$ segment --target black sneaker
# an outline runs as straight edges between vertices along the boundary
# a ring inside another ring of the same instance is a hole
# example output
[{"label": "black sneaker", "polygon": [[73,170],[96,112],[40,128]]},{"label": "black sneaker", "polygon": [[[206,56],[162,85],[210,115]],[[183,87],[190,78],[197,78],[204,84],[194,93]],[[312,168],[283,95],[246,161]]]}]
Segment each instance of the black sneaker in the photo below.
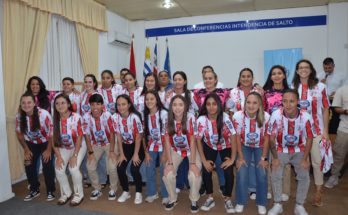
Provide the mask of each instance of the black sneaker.
[{"label": "black sneaker", "polygon": [[30,191],[26,197],[25,195],[24,201],[30,201],[35,198],[39,196],[40,195],[40,191],[38,190],[34,191]]},{"label": "black sneaker", "polygon": [[90,199],[91,200],[97,200],[102,194],[102,192],[98,190],[94,190],[91,192]]},{"label": "black sneaker", "polygon": [[168,211],[174,210],[172,209],[177,205],[177,201],[175,202],[167,203],[165,206],[165,210]]},{"label": "black sneaker", "polygon": [[199,210],[199,206],[197,205],[197,201],[195,204],[191,204],[191,213],[197,213]]},{"label": "black sneaker", "polygon": [[48,192],[47,195],[46,201],[51,201],[55,199],[55,194],[54,196],[53,192]]}]

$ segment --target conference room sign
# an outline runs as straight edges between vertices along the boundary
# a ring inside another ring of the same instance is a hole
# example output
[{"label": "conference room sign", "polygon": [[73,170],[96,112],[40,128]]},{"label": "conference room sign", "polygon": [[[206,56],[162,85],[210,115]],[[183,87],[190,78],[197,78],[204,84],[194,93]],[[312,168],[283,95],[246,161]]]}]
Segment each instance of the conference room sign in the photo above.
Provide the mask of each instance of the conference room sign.
[{"label": "conference room sign", "polygon": [[327,21],[326,15],[318,15],[316,16],[290,17],[285,18],[265,19],[253,20],[249,20],[229,22],[214,23],[202,24],[198,24],[178,26],[174,26],[155,28],[150,28],[145,30],[146,37],[155,37],[177,35],[218,32],[251,30],[283,28],[300,27],[315,26],[326,25]]}]

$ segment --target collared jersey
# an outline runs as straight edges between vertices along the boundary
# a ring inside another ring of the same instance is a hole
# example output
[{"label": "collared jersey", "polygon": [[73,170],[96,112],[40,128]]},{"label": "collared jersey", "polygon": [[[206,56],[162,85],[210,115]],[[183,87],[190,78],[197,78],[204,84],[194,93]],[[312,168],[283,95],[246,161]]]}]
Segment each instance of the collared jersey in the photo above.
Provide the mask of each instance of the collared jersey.
[{"label": "collared jersey", "polygon": [[65,119],[61,118],[59,122],[60,126],[60,140],[59,147],[63,147],[69,149],[74,149],[77,142],[78,137],[82,137],[84,135],[82,125],[82,119],[80,115],[76,113],[72,112],[69,117]]},{"label": "collared jersey", "polygon": [[136,136],[143,133],[143,129],[141,120],[139,116],[131,112],[127,118],[123,118],[119,113],[115,113],[112,117],[113,125],[115,129],[115,131],[117,135],[121,135],[123,144],[133,144],[135,141]]},{"label": "collared jersey", "polygon": [[216,88],[214,91],[210,92],[208,91],[204,88],[205,89],[198,89],[194,90],[194,99],[197,105],[199,110],[201,110],[201,108],[204,103],[206,96],[211,93],[216,93],[219,97],[223,108],[225,108],[226,102],[228,100],[230,91],[227,89]]},{"label": "collared jersey", "polygon": [[128,88],[123,88],[123,94],[125,94],[129,96],[135,108],[141,113],[144,108],[144,103],[140,103],[141,100],[140,100],[142,89],[142,87],[138,87],[132,92],[130,92],[126,89]]},{"label": "collared jersey", "polygon": [[90,97],[95,94],[100,94],[96,91],[95,91],[92,93],[88,93],[85,91],[81,93],[80,98],[81,105],[80,106],[80,115],[83,116],[87,113],[91,113],[91,108],[89,102]]},{"label": "collared jersey", "polygon": [[[79,94],[73,93],[71,93],[68,95],[71,103],[72,104],[73,112],[78,113],[80,113],[80,103],[81,105],[80,99],[81,99]],[[58,93],[57,93],[52,101],[52,110],[54,110],[54,101],[57,96],[63,93],[64,92],[60,92]],[[53,111],[52,112],[53,114]]]},{"label": "collared jersey", "polygon": [[117,84],[116,84],[109,89],[102,88],[102,87],[98,89],[98,93],[102,95],[104,100],[104,105],[106,108],[106,110],[112,114],[114,114],[116,111],[116,101],[117,97],[123,93],[123,88],[121,85]]},{"label": "collared jersey", "polygon": [[106,111],[103,111],[100,117],[96,118],[93,117],[91,113],[86,113],[83,117],[83,129],[85,134],[89,136],[91,140],[91,144],[95,145],[104,146],[109,144],[111,139],[111,135],[114,135],[114,130],[113,126],[112,117],[110,113]]},{"label": "collared jersey", "polygon": [[[194,99],[193,93],[191,91],[190,94],[191,104],[188,111],[192,114],[194,114],[197,110],[198,112],[198,107]],[[169,93],[168,92],[165,99],[165,103],[164,105],[168,110],[171,100],[171,99],[177,94],[173,91]],[[181,96],[185,97],[185,93],[182,93]]]},{"label": "collared jersey", "polygon": [[151,115],[148,116],[148,125],[149,134],[147,134],[147,137],[148,151],[161,152],[163,151],[163,147],[164,139],[166,132],[167,122],[168,118],[168,114],[166,110],[161,110],[161,112],[157,111],[155,114]]},{"label": "collared jersey", "polygon": [[227,148],[231,148],[231,144],[230,137],[236,133],[233,125],[229,117],[226,113],[223,113],[223,132],[222,130],[220,141],[219,138],[217,124],[216,120],[211,120],[208,116],[204,115],[205,116],[200,116],[197,120],[197,138],[201,139],[204,143],[208,145],[211,149],[220,151]]},{"label": "collared jersey", "polygon": [[[245,95],[243,90],[239,87],[236,87],[231,90],[227,101],[226,102],[226,108],[235,113],[236,112],[242,110],[244,110],[245,98],[248,96],[246,95]],[[253,87],[250,92],[258,92],[258,91],[256,87]]]}]

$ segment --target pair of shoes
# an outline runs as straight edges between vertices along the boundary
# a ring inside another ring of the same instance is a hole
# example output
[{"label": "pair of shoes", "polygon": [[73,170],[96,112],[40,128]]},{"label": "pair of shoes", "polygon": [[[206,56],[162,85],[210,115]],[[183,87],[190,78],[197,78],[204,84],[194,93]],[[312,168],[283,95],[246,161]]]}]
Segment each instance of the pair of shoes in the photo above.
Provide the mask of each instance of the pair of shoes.
[{"label": "pair of shoes", "polygon": [[30,201],[35,198],[39,196],[40,195],[40,191],[38,190],[33,190],[35,191],[30,191],[27,195],[26,197],[25,195],[24,201]]},{"label": "pair of shoes", "polygon": [[113,201],[111,200],[116,200],[116,192],[114,190],[110,190],[108,194],[108,200]]},{"label": "pair of shoes", "polygon": [[81,195],[81,196],[78,194],[74,194],[73,198],[70,202],[70,206],[77,206],[81,204],[84,198],[85,197]]},{"label": "pair of shoes", "polygon": [[175,205],[176,206],[178,202],[176,201],[174,202],[169,202],[165,205],[165,209],[166,211],[170,211],[174,209]]},{"label": "pair of shoes", "polygon": [[277,215],[283,212],[283,209],[281,204],[279,203],[274,203],[273,207],[268,211],[268,215]]},{"label": "pair of shoes", "polygon": [[155,202],[153,201],[159,198],[159,196],[157,192],[156,194],[151,196],[147,196],[145,200],[146,202],[150,203]]},{"label": "pair of shoes", "polygon": [[244,205],[237,204],[235,207],[235,212],[238,213],[242,213],[244,209]]},{"label": "pair of shoes", "polygon": [[46,202],[47,201],[52,201],[56,198],[55,197],[54,193],[49,191],[47,194]]},{"label": "pair of shoes", "polygon": [[196,201],[194,203],[192,200],[191,204],[191,208],[190,206],[191,213],[197,213],[199,211],[199,207]]},{"label": "pair of shoes", "polygon": [[304,205],[296,204],[294,211],[294,214],[297,215],[308,215],[308,214],[303,206]]},{"label": "pair of shoes", "polygon": [[69,196],[64,194],[65,195],[62,195],[59,199],[57,203],[57,205],[65,205],[69,200],[72,196],[71,193]]},{"label": "pair of shoes", "polygon": [[319,207],[323,206],[322,197],[322,191],[321,189],[317,189],[315,193],[312,201],[312,205],[315,206]]},{"label": "pair of shoes", "polygon": [[101,195],[102,197],[102,192],[99,190],[94,190],[91,192],[90,199],[91,200],[97,200]]},{"label": "pair of shoes", "polygon": [[327,188],[331,189],[335,186],[338,185],[338,178],[339,177],[335,176],[332,175],[325,184],[324,186]]},{"label": "pair of shoes", "polygon": [[229,198],[226,202],[225,200],[225,205],[226,213],[235,213],[235,209],[234,208],[231,200]]},{"label": "pair of shoes", "polygon": [[285,202],[289,200],[289,195],[288,195],[284,193],[282,194],[281,195],[281,199],[284,203]]},{"label": "pair of shoes", "polygon": [[123,203],[124,202],[132,196],[128,193],[130,192],[123,191],[121,195],[117,200],[118,202]]},{"label": "pair of shoes", "polygon": [[249,193],[250,197],[249,195],[250,199],[252,200],[256,200],[256,192],[250,192],[250,195]]},{"label": "pair of shoes", "polygon": [[134,204],[141,204],[142,202],[142,193],[138,192],[136,192],[134,202]]},{"label": "pair of shoes", "polygon": [[266,207],[261,205],[257,205],[258,210],[258,214],[263,215],[265,215],[267,211]]},{"label": "pair of shoes", "polygon": [[213,198],[212,197],[208,197],[205,202],[200,208],[202,211],[208,211],[212,208],[215,207],[215,202]]}]

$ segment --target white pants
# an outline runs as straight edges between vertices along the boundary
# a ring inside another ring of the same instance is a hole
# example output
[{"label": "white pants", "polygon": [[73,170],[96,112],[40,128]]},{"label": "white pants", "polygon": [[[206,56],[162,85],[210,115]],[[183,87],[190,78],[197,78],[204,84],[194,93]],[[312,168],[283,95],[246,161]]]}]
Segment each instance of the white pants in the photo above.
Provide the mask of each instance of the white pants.
[{"label": "white pants", "polygon": [[[72,193],[66,173],[66,169],[69,162],[69,159],[73,156],[74,152],[74,149],[59,148],[60,153],[63,160],[63,168],[59,169],[55,168],[56,176],[57,179],[60,185],[61,196],[62,195],[70,196]],[[72,177],[74,192],[74,193],[79,195],[81,197],[85,196],[84,195],[83,190],[82,175],[80,171],[80,166],[85,156],[87,148],[86,145],[85,141],[83,139],[77,158],[77,162],[75,167],[71,168],[69,164],[69,170]]]}]

